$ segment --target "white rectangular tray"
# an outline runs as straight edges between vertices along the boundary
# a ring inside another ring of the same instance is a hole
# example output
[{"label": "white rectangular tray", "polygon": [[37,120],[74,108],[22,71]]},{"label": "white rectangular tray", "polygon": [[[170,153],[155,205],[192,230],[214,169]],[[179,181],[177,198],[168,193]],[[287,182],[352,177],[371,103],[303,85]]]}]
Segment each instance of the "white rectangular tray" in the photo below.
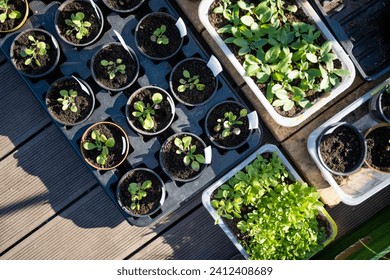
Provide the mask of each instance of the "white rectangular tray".
[{"label": "white rectangular tray", "polygon": [[[344,178],[341,183],[338,183],[331,173],[324,168],[320,162],[316,148],[316,142],[318,137],[325,128],[334,123],[341,121],[346,121],[353,124],[359,128],[363,134],[371,127],[377,124],[378,122],[372,118],[368,110],[368,103],[371,97],[379,92],[390,82],[390,78],[371,90],[320,126],[309,135],[307,146],[309,153],[320,170],[324,178],[335,190],[343,203],[350,205],[355,205],[359,204],[384,188],[390,184],[390,174],[382,173],[371,169],[364,165],[359,171]],[[360,106],[366,106],[366,113],[360,116],[355,116],[354,111],[359,108],[364,108]]]},{"label": "white rectangular tray", "polygon": [[349,57],[311,6],[307,1],[296,0],[297,4],[301,7],[317,26],[327,40],[331,41],[333,46],[333,51],[341,62],[344,69],[348,69],[350,71],[350,75],[343,78],[340,84],[324,97],[317,100],[315,104],[311,108],[307,109],[301,114],[295,117],[285,117],[278,114],[274,108],[269,102],[251,77],[247,76],[243,67],[229,48],[224,42],[210,22],[208,16],[209,8],[215,0],[203,0],[200,4],[198,12],[200,20],[206,29],[245,81],[275,121],[282,126],[289,127],[297,126],[304,121],[334,98],[344,92],[354,81],[356,73],[354,65]]}]

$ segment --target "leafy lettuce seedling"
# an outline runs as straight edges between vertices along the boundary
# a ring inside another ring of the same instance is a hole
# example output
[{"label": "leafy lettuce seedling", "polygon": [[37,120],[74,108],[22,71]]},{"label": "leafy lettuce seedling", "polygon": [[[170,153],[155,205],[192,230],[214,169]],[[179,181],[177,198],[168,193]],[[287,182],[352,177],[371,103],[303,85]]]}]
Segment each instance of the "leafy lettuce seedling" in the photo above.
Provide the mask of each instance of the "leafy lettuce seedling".
[{"label": "leafy lettuce seedling", "polygon": [[188,89],[193,90],[195,87],[198,91],[202,91],[205,89],[205,85],[201,83],[200,84],[199,75],[195,75],[191,77],[191,75],[189,71],[188,70],[184,70],[182,74],[184,76],[179,81],[180,84],[177,89],[179,93],[180,92],[184,92]]},{"label": "leafy lettuce seedling", "polygon": [[0,0],[0,23],[4,23],[7,19],[7,18],[12,19],[17,19],[21,18],[21,14],[20,12],[16,10],[12,10],[10,6],[8,4],[9,0]]},{"label": "leafy lettuce seedling", "polygon": [[41,57],[47,54],[47,50],[51,47],[49,45],[44,42],[40,41],[36,39],[31,35],[29,35],[28,38],[29,41],[32,42],[32,46],[29,48],[25,48],[20,52],[21,57],[26,58],[24,62],[25,65],[30,65],[33,61],[37,66],[41,66],[39,59],[39,57]]},{"label": "leafy lettuce seedling", "polygon": [[240,119],[247,116],[247,109],[243,109],[239,111],[239,116],[235,115],[230,111],[224,113],[224,117],[217,120],[218,124],[214,127],[214,131],[216,132],[220,132],[222,131],[221,135],[224,139],[225,138],[229,136],[233,133],[234,135],[238,135],[241,133],[241,129],[239,128],[243,123]]},{"label": "leafy lettuce seedling", "polygon": [[169,38],[163,33],[165,33],[167,29],[166,25],[162,25],[154,31],[152,36],[150,38],[151,41],[154,42],[155,42],[160,45],[162,44],[165,45],[169,44]]},{"label": "leafy lettuce seedling", "polygon": [[126,65],[124,64],[122,64],[122,60],[121,58],[117,58],[115,62],[113,61],[101,60],[100,64],[106,69],[108,75],[110,80],[114,79],[117,73],[125,74]]},{"label": "leafy lettuce seedling", "polygon": [[102,166],[104,166],[106,162],[107,158],[109,154],[109,148],[110,148],[114,147],[115,143],[115,139],[111,137],[107,139],[105,135],[100,133],[99,130],[93,130],[91,134],[91,137],[94,141],[94,143],[90,142],[87,141],[83,143],[83,146],[85,150],[92,150],[96,149],[101,152],[96,158],[96,162]]},{"label": "leafy lettuce seedling", "polygon": [[174,142],[175,146],[179,148],[176,152],[178,154],[184,154],[183,162],[185,166],[189,166],[189,164],[194,171],[199,171],[200,169],[200,164],[204,164],[205,163],[205,159],[203,155],[201,154],[195,154],[196,152],[196,145],[191,145],[192,140],[192,136],[186,136],[181,139],[178,137],[174,139]]},{"label": "leafy lettuce seedling", "polygon": [[134,107],[135,111],[132,112],[132,115],[138,119],[142,126],[145,130],[149,130],[153,129],[154,125],[154,120],[152,116],[156,114],[155,110],[160,109],[160,108],[159,104],[163,101],[163,96],[159,93],[154,93],[152,97],[153,104],[146,103],[146,104],[142,101],[138,101],[134,103]]},{"label": "leafy lettuce seedling", "polygon": [[75,99],[77,96],[77,91],[70,89],[69,91],[65,90],[60,90],[60,94],[62,97],[57,99],[58,102],[63,105],[62,108],[63,111],[65,111],[69,109],[69,107],[72,112],[77,112],[76,100]]},{"label": "leafy lettuce seedling", "polygon": [[67,29],[66,34],[68,36],[74,32],[76,32],[76,38],[79,40],[83,39],[83,37],[88,36],[89,32],[89,28],[91,27],[91,23],[87,21],[84,21],[85,16],[83,12],[78,12],[75,14],[71,14],[71,19],[66,19],[65,21],[66,25],[70,26],[72,28],[68,30]]},{"label": "leafy lettuce seedling", "polygon": [[147,190],[151,188],[152,188],[152,182],[149,180],[145,180],[142,184],[138,183],[134,183],[134,182],[129,184],[128,190],[131,195],[131,200],[132,202],[130,208],[132,210],[140,210],[140,202],[143,198],[147,196]]}]

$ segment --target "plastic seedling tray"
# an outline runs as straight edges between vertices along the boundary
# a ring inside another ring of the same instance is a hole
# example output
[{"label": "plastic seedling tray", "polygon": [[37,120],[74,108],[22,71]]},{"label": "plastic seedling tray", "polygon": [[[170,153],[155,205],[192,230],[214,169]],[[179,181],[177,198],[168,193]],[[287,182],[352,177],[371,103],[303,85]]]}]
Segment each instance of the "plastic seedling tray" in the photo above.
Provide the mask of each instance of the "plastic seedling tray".
[{"label": "plastic seedling tray", "polygon": [[390,14],[390,0],[363,0],[359,1],[351,0],[312,0],[326,20],[336,37],[354,62],[358,70],[365,79],[369,80],[373,80],[390,71],[390,36],[388,30],[389,25],[388,21]]},{"label": "plastic seedling tray", "polygon": [[331,100],[343,92],[351,85],[355,78],[356,73],[353,63],[345,52],[319,17],[310,4],[306,1],[296,0],[297,4],[301,6],[306,13],[314,22],[327,40],[331,41],[333,45],[333,51],[341,62],[344,69],[348,69],[350,72],[350,76],[344,77],[340,84],[324,97],[320,98],[316,102],[311,108],[307,109],[300,115],[293,117],[286,117],[279,115],[266,98],[253,79],[246,75],[244,68],[211,24],[208,17],[210,7],[214,2],[216,0],[203,0],[199,7],[199,16],[202,23],[211,36],[216,42],[232,64],[248,85],[275,121],[282,126],[289,127],[297,126],[308,118]]},{"label": "plastic seedling tray", "polygon": [[[213,160],[201,177],[194,181],[186,183],[181,183],[173,181],[166,176],[159,165],[158,157],[161,146],[169,136],[182,131],[191,132],[201,137],[207,145],[211,145],[204,130],[204,119],[209,109],[217,103],[227,100],[236,100],[248,107],[220,73],[218,76],[219,86],[216,94],[212,100],[205,105],[194,107],[186,107],[175,100],[176,110],[176,115],[171,127],[156,137],[141,136],[131,129],[126,119],[125,108],[127,100],[131,93],[141,87],[149,85],[156,85],[169,91],[169,73],[178,62],[188,57],[199,57],[208,61],[210,58],[202,48],[198,41],[188,32],[181,49],[174,57],[164,61],[154,61],[141,54],[136,47],[134,39],[134,31],[139,20],[148,13],[155,11],[163,11],[180,18],[168,1],[150,0],[139,8],[135,13],[120,15],[107,9],[101,2],[97,2],[105,16],[105,27],[101,38],[91,45],[83,48],[76,48],[68,45],[60,39],[56,33],[53,18],[60,3],[35,1],[30,2],[30,8],[36,12],[27,22],[22,30],[33,27],[39,27],[48,31],[58,39],[61,49],[60,66],[50,75],[38,80],[22,77],[42,106],[47,110],[45,104],[45,94],[50,85],[59,77],[73,75],[86,81],[92,88],[96,96],[96,103],[94,111],[90,118],[84,123],[74,126],[65,126],[55,123],[65,136],[77,154],[81,157],[80,146],[80,140],[83,133],[90,125],[99,121],[112,121],[122,127],[128,134],[131,146],[129,155],[123,164],[116,169],[108,171],[98,171],[88,167],[113,202],[129,223],[136,226],[151,226],[157,223],[164,217],[175,210],[197,193],[201,191],[211,184],[240,161],[248,156],[260,145],[262,137],[261,127],[255,130],[248,142],[242,147],[233,151],[225,151],[212,147]],[[137,81],[128,89],[122,92],[109,92],[99,87],[92,79],[89,65],[91,57],[101,46],[109,42],[118,41],[114,30],[120,33],[126,42],[137,54],[140,64],[140,71]],[[158,212],[146,218],[135,218],[124,212],[119,206],[115,195],[117,184],[122,176],[129,170],[138,167],[147,167],[159,174],[166,186],[166,199],[164,204]],[[17,34],[12,34],[0,39],[1,49],[10,60],[10,45]]]},{"label": "plastic seedling tray", "polygon": [[[270,144],[266,144],[261,147],[242,162],[231,170],[225,175],[212,185],[203,192],[202,198],[202,202],[204,206],[215,220],[218,221],[218,224],[228,237],[233,243],[243,256],[244,256],[247,260],[249,256],[234,234],[228,226],[224,223],[223,219],[219,216],[214,208],[210,204],[212,195],[216,189],[222,185],[232,177],[239,171],[243,169],[254,160],[255,160],[257,156],[266,153],[272,153],[276,152],[278,156],[282,161],[290,175],[296,180],[303,181],[302,179],[289,162],[285,157],[277,146]],[[331,233],[329,237],[325,241],[323,245],[325,246],[332,242],[337,235],[337,225],[324,208],[320,206],[319,210],[322,215],[327,219],[330,224],[331,229]]]},{"label": "plastic seedling tray", "polygon": [[345,204],[352,205],[357,205],[364,201],[390,184],[390,174],[388,174],[376,171],[369,168],[365,165],[357,172],[346,177],[334,176],[322,166],[317,152],[316,145],[317,140],[322,131],[328,126],[337,122],[347,122],[353,124],[363,132],[363,134],[370,128],[379,123],[371,117],[368,108],[369,100],[389,83],[390,79],[388,79],[375,88],[371,90],[323,124],[311,133],[308,139],[307,146],[309,152],[311,156],[320,170],[324,178],[335,190]]}]

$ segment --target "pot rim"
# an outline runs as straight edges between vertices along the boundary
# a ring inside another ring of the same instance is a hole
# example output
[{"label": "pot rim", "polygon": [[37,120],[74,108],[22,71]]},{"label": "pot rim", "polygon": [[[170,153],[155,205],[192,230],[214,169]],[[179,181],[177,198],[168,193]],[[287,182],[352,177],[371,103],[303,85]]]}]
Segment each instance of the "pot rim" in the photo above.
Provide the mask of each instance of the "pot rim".
[{"label": "pot rim", "polygon": [[107,7],[113,11],[117,12],[118,13],[128,13],[133,11],[139,8],[145,1],[146,0],[140,0],[140,3],[134,7],[129,9],[122,9],[124,10],[113,8],[113,7],[109,5],[107,0],[103,0],[103,2]]}]

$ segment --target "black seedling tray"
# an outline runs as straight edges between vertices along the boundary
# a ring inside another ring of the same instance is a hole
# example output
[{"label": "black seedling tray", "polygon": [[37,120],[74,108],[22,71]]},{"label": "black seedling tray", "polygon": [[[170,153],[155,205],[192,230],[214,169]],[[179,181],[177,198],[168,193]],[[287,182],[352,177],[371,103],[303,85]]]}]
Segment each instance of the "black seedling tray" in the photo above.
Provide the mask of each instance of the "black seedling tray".
[{"label": "black seedling tray", "polygon": [[[116,169],[108,171],[97,171],[86,164],[109,196],[130,224],[138,226],[151,226],[183,204],[187,200],[213,183],[224,174],[255,151],[261,145],[262,133],[261,128],[254,131],[248,142],[238,150],[226,151],[212,147],[213,157],[212,162],[199,179],[186,183],[181,183],[173,181],[166,176],[159,165],[159,151],[166,138],[175,133],[184,131],[193,133],[199,136],[209,145],[211,144],[204,130],[204,121],[206,114],[211,107],[220,102],[227,100],[236,100],[247,106],[249,110],[253,109],[250,104],[246,104],[232,88],[222,75],[218,76],[219,85],[217,93],[206,105],[195,107],[186,107],[175,100],[176,110],[176,115],[171,127],[162,134],[156,137],[149,137],[141,136],[131,129],[127,122],[125,115],[125,106],[128,98],[132,92],[141,87],[149,85],[156,85],[170,92],[168,80],[172,68],[180,61],[188,57],[200,57],[208,61],[209,57],[189,31],[185,39],[181,51],[171,59],[164,61],[154,61],[142,55],[136,47],[134,40],[134,30],[139,20],[148,13],[154,11],[165,11],[178,18],[178,15],[168,1],[150,0],[137,10],[135,14],[119,15],[106,8],[101,2],[97,2],[105,17],[105,27],[101,38],[93,45],[83,48],[75,48],[63,42],[55,32],[54,21],[54,15],[60,3],[50,2],[31,1],[30,8],[36,13],[28,21],[22,30],[34,27],[45,29],[55,36],[61,47],[61,55],[60,64],[54,72],[41,79],[33,79],[22,77],[46,111],[45,94],[50,85],[59,77],[72,75],[84,79],[92,88],[96,97],[96,105],[92,116],[85,122],[76,126],[63,126],[55,122],[80,157],[80,140],[83,133],[89,126],[98,121],[112,121],[120,125],[128,134],[131,146],[129,155],[124,163]],[[118,41],[113,30],[119,31],[128,45],[134,49],[140,61],[140,73],[138,79],[130,88],[123,92],[115,93],[104,90],[97,85],[92,78],[89,67],[91,58],[101,45],[114,41]],[[116,200],[115,189],[120,178],[129,170],[138,167],[147,167],[159,174],[165,183],[167,191],[165,203],[157,213],[147,218],[136,218],[128,215],[120,208]],[[12,34],[0,39],[1,49],[10,60],[10,45],[17,34]]]},{"label": "black seedling tray", "polygon": [[390,8],[390,0],[311,0],[315,5],[317,9],[324,17],[338,40],[345,50],[350,56],[362,76],[367,80],[373,80],[384,74],[390,70],[390,34],[389,30]]}]

